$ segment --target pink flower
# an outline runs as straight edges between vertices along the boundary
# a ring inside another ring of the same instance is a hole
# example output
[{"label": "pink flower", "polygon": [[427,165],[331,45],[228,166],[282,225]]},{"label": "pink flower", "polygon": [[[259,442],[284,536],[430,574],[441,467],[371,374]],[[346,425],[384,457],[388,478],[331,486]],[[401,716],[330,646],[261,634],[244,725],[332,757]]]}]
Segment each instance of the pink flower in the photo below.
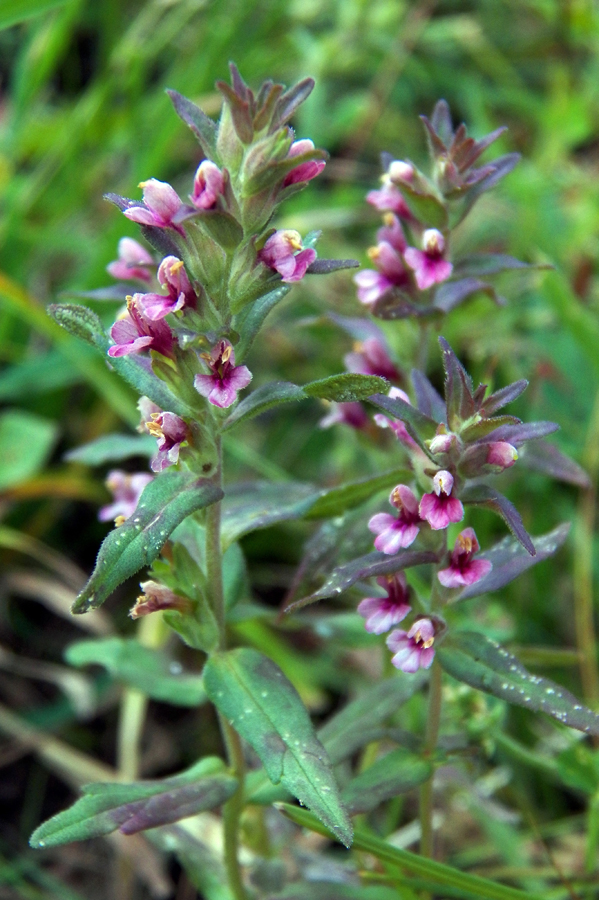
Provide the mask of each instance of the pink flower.
[{"label": "pink flower", "polygon": [[512,466],[518,458],[518,453],[515,447],[509,443],[504,441],[493,442],[488,445],[488,453],[486,461],[488,465],[496,466],[501,471]]},{"label": "pink flower", "polygon": [[487,575],[492,570],[492,563],[488,560],[483,559],[473,560],[473,556],[480,548],[474,530],[466,527],[457,537],[451,556],[451,561],[449,567],[438,572],[438,578],[441,584],[448,588],[454,588],[474,584]]},{"label": "pink flower", "polygon": [[266,242],[263,248],[258,254],[258,259],[266,265],[279,273],[286,284],[301,280],[304,276],[307,269],[316,258],[316,252],[310,248],[303,249],[302,239],[299,233],[293,230],[278,230]]},{"label": "pink flower", "polygon": [[143,189],[143,205],[133,206],[123,211],[124,215],[131,220],[142,225],[160,227],[171,227],[183,234],[183,230],[180,225],[173,223],[173,219],[182,206],[182,202],[174,189],[167,183],[152,178],[145,182],[141,182],[139,186]]},{"label": "pink flower", "polygon": [[360,302],[368,306],[373,305],[394,287],[393,282],[388,278],[378,271],[367,269],[363,269],[354,276],[353,280],[357,287],[357,295]]},{"label": "pink flower", "polygon": [[366,269],[354,276],[354,282],[358,287],[358,299],[363,303],[369,305],[375,303],[394,287],[403,287],[409,285],[409,277],[399,254],[390,243],[383,241],[368,250],[369,257],[375,262],[378,271]]},{"label": "pink flower", "polygon": [[99,521],[108,521],[115,518],[119,525],[131,516],[135,511],[144,488],[153,480],[153,476],[148,473],[139,473],[129,474],[119,470],[112,470],[108,475],[105,483],[113,495],[113,502],[101,508],[98,515]]},{"label": "pink flower", "polygon": [[152,321],[156,321],[187,306],[195,308],[197,299],[185,271],[183,262],[174,256],[167,256],[160,264],[157,275],[161,285],[168,289],[168,296],[151,293],[142,295],[141,305],[146,316]]},{"label": "pink flower", "polygon": [[368,632],[376,634],[382,634],[403,620],[411,610],[408,600],[409,596],[409,589],[406,582],[406,577],[402,571],[394,575],[377,577],[377,583],[387,591],[387,598],[378,597],[366,598],[360,602],[357,608],[358,613],[366,619],[365,627]]},{"label": "pink flower", "polygon": [[463,504],[456,498],[451,496],[454,480],[450,472],[441,469],[433,478],[433,493],[428,493],[423,496],[420,502],[419,510],[421,518],[426,520],[434,531],[446,528],[449,524],[461,521],[464,516]]},{"label": "pink flower", "polygon": [[[420,452],[417,444],[409,434],[403,422],[398,420],[390,419],[384,415],[379,413],[373,417],[375,423],[381,428],[389,428],[394,432],[399,441],[412,450],[416,449]],[[409,396],[402,390],[396,387],[392,387],[387,394],[391,398],[399,398],[410,405]]]},{"label": "pink flower", "polygon": [[147,349],[152,349],[165,356],[173,357],[174,339],[171,331],[167,324],[161,321],[151,321],[144,308],[144,298],[151,295],[135,294],[127,298],[127,310],[124,315],[115,322],[111,329],[110,334],[116,344],[108,349],[108,356],[117,357],[139,353]]},{"label": "pink flower", "polygon": [[414,494],[407,486],[397,485],[390,494],[389,502],[399,510],[397,517],[387,513],[380,513],[372,516],[368,523],[369,530],[377,536],[373,544],[377,550],[389,555],[397,553],[399,549],[409,547],[417,537],[420,525],[420,517],[418,511],[418,502]]},{"label": "pink flower", "polygon": [[[283,187],[302,182],[306,182],[316,177],[322,172],[326,165],[325,160],[314,160],[302,163],[288,173],[283,182]],[[314,149],[314,143],[309,139],[302,139],[292,143],[288,153],[288,158],[292,158],[309,152]]]},{"label": "pink flower", "polygon": [[[433,455],[442,454],[446,454],[450,452],[453,446],[457,445],[457,439],[456,435],[452,433],[447,433],[445,430],[439,431],[431,440],[427,442],[430,450]],[[439,427],[444,429],[444,425]]]},{"label": "pink flower", "polygon": [[436,229],[427,229],[423,235],[423,250],[418,250],[409,246],[404,253],[404,258],[406,262],[414,272],[417,285],[420,290],[426,290],[435,284],[443,282],[451,275],[454,266],[443,257],[445,249],[445,240],[442,234]]},{"label": "pink flower", "polygon": [[153,412],[150,419],[145,423],[148,432],[158,439],[158,454],[151,460],[151,470],[157,473],[162,472],[165,468],[174,465],[178,462],[180,448],[183,442],[188,440],[189,434],[186,423],[178,416],[171,412]]},{"label": "pink flower", "polygon": [[383,218],[384,226],[377,231],[377,242],[385,242],[392,246],[397,252],[402,253],[406,250],[407,244],[401,224],[397,216],[388,211]]},{"label": "pink flower", "polygon": [[420,618],[415,621],[408,632],[401,630],[393,630],[386,640],[387,645],[394,655],[391,660],[392,664],[403,672],[413,674],[420,668],[428,669],[432,664],[435,652],[433,646],[435,635],[435,626],[429,618]]},{"label": "pink flower", "polygon": [[146,266],[154,266],[154,260],[147,250],[135,240],[129,237],[122,237],[118,245],[118,259],[107,266],[108,273],[114,278],[124,280],[140,280],[150,283],[152,276]]},{"label": "pink flower", "polygon": [[159,611],[175,611],[185,615],[193,614],[193,604],[188,598],[177,595],[169,588],[152,580],[140,583],[143,593],[138,597],[134,606],[129,612],[129,616],[134,619]]},{"label": "pink flower", "polygon": [[370,426],[370,421],[364,409],[360,403],[356,401],[348,402],[331,402],[329,413],[318,423],[320,428],[326,429],[336,424],[345,424],[357,430],[368,430]]},{"label": "pink flower", "polygon": [[345,355],[344,362],[348,371],[362,374],[379,376],[392,381],[400,380],[400,373],[389,357],[384,343],[376,337],[371,337],[360,343],[356,343],[353,352]]},{"label": "pink flower", "polygon": [[246,387],[252,379],[252,375],[246,366],[235,366],[235,357],[233,348],[229,340],[221,340],[214,346],[209,354],[205,353],[199,355],[206,362],[212,374],[197,374],[194,379],[194,387],[202,396],[206,397],[211,404],[221,408],[229,408],[237,399],[237,392]]},{"label": "pink flower", "polygon": [[219,196],[223,195],[224,187],[224,178],[222,172],[214,163],[209,160],[205,160],[199,165],[194,178],[193,192],[190,196],[192,204],[198,209],[207,210],[215,207]]}]

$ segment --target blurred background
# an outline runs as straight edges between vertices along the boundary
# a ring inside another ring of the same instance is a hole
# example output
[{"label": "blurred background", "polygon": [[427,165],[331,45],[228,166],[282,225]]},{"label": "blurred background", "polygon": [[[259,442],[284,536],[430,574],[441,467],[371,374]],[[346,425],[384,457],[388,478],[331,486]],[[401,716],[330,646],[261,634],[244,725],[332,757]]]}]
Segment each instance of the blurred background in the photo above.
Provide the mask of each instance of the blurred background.
[{"label": "blurred background", "polygon": [[[127,612],[136,593],[135,580],[120,588],[100,613],[72,621],[67,610],[107,531],[96,512],[110,497],[103,483],[110,466],[66,459],[64,455],[106,433],[135,433],[136,397],[87,346],[60,330],[44,311],[57,298],[110,285],[106,270],[123,235],[137,236],[137,228],[101,197],[107,190],[139,198],[138,182],[151,177],[171,182],[184,197],[201,156],[193,136],[174,114],[164,89],[173,87],[216,117],[221,104],[213,86],[233,59],[252,88],[268,77],[289,84],[309,74],[318,84],[294,124],[298,138],[309,137],[332,155],[324,174],[280,211],[279,226],[322,231],[319,255],[356,258],[365,265],[379,217],[363,198],[378,183],[381,150],[425,164],[425,139],[419,119],[443,96],[475,137],[507,124],[496,150],[521,152],[521,165],[481,202],[456,237],[456,250],[505,252],[555,269],[506,274],[498,285],[508,304],[498,309],[483,297],[459,309],[442,330],[476,379],[498,386],[525,376],[531,386],[510,412],[561,423],[553,442],[584,465],[595,483],[599,460],[599,11],[593,0],[285,0],[96,0],[12,0],[0,4],[0,829],[0,897],[114,897],[111,866],[122,865],[121,850],[98,842],[65,848],[47,860],[27,849],[27,837],[38,822],[69,803],[78,784],[101,778],[118,763],[123,706],[111,677],[66,667],[64,647],[80,637],[132,633]],[[596,705],[599,695],[593,628],[594,494],[514,471],[509,492],[533,535],[572,520],[573,534],[561,555],[520,579],[483,612],[488,632],[524,650],[521,657]],[[326,431],[316,427],[326,411],[312,403],[257,419],[226,445],[229,480],[262,477],[332,484],[402,464],[385,435],[376,443],[342,425]],[[325,319],[327,311],[361,316],[350,272],[302,282],[273,315],[249,362],[257,384],[277,377],[300,383],[340,371],[352,341]],[[203,714],[150,703],[141,772],[149,777],[179,768],[216,746],[212,721]],[[279,603],[292,578],[302,542],[314,529],[300,525],[254,533],[243,544],[256,597],[265,605]],[[568,867],[580,849],[582,794],[542,784],[534,768],[512,783],[539,821],[562,822]],[[316,653],[300,666],[304,636],[291,630],[276,648],[288,672],[318,714],[342,691]],[[173,896],[179,870],[168,873],[139,839],[128,865],[147,874],[139,896]],[[411,326],[385,323],[385,331],[400,363]],[[503,525],[480,513],[473,520],[482,544],[504,533]],[[545,737],[529,730],[531,718],[512,713],[511,725],[529,747]],[[108,327],[114,320],[117,304],[90,301]],[[269,637],[257,629],[248,637],[258,646]],[[506,836],[483,830],[484,840],[500,843]],[[132,472],[148,465],[139,457],[125,464]]]}]

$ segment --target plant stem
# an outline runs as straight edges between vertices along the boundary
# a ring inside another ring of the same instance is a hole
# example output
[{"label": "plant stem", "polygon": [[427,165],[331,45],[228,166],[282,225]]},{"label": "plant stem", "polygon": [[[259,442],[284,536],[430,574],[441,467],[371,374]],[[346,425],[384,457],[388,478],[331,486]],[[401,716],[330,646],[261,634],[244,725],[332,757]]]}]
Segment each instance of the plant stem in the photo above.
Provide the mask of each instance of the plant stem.
[{"label": "plant stem", "polygon": [[[226,631],[223,584],[221,538],[221,501],[209,506],[206,511],[206,565],[211,605],[219,628],[219,649],[224,650],[226,646]],[[219,485],[222,485],[222,446],[219,438],[217,445],[219,458],[218,473]]]},{"label": "plant stem", "polygon": [[[442,670],[436,659],[432,665],[429,692],[429,700],[427,724],[424,751],[425,758],[430,757],[436,748],[440,724],[442,692]],[[433,829],[432,825],[433,803],[433,775],[429,780],[423,784],[420,790],[420,812],[421,834],[420,851],[422,856],[432,858],[433,850]]]}]

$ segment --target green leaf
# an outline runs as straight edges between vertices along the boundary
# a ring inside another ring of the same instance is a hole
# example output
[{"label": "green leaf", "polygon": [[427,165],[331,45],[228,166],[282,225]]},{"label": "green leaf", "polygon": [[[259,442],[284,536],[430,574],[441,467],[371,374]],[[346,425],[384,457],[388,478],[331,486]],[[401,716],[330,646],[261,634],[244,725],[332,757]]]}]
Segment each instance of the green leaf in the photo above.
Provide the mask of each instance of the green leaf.
[{"label": "green leaf", "polygon": [[295,689],[273,662],[254,649],[241,648],[227,653],[215,654],[208,661],[204,670],[204,683],[208,696],[244,739],[248,741],[261,760],[273,784],[281,782],[304,804],[310,807],[347,847],[352,843],[352,826],[340,800],[338,789],[324,748],[315,735],[309,715]]},{"label": "green leaf", "polygon": [[215,757],[207,757],[177,776],[155,781],[142,781],[125,784],[96,783],[83,786],[82,795],[73,806],[40,825],[31,836],[30,845],[37,849],[108,834],[118,829],[122,834],[130,835],[182,819],[223,804],[236,791],[238,781],[228,774],[222,761]]},{"label": "green leaf", "polygon": [[268,895],[267,900],[400,900],[396,889],[383,885],[372,885],[364,886],[347,884],[335,881],[311,881],[295,882],[287,886],[280,892]]},{"label": "green leaf", "polygon": [[389,385],[386,379],[375,376],[350,373],[344,373],[315,381],[303,386],[303,390],[306,396],[338,402],[351,402],[365,399],[371,395],[387,390]]},{"label": "green leaf", "polygon": [[236,360],[238,364],[244,360],[256,336],[270,312],[287,294],[291,290],[292,284],[279,285],[271,291],[265,294],[243,308],[234,318],[234,328],[241,334],[241,340],[235,348]]},{"label": "green leaf", "polygon": [[150,457],[156,453],[156,439],[148,435],[142,435],[138,436],[122,434],[109,434],[100,437],[86,444],[67,452],[64,456],[65,461],[78,462],[93,466],[98,466],[110,462],[120,461],[135,456]]},{"label": "green leaf", "polygon": [[[443,888],[453,888],[463,891],[465,897],[480,900],[544,900],[541,895],[502,885],[480,876],[462,872],[448,865],[396,847],[369,833],[359,827],[354,834],[353,848],[371,854],[381,861],[427,879],[439,885],[439,895],[443,896]],[[330,833],[313,814],[296,806],[281,803],[277,806],[286,816],[300,826],[330,837]]]},{"label": "green leaf", "polygon": [[89,581],[74,603],[72,611],[78,614],[100,606],[119,584],[155,559],[172,531],[190,514],[220,500],[223,495],[222,490],[209,480],[201,479],[189,472],[170,470],[158,476],[146,486],[134,514],[109,534],[101,546],[94,571]]},{"label": "green leaf", "polygon": [[210,159],[214,160],[216,156],[216,145],[217,127],[215,122],[211,119],[197,106],[193,102],[176,91],[167,89],[166,93],[170,98],[177,113],[193,132],[206,156]]},{"label": "green leaf", "polygon": [[417,220],[421,222],[427,227],[436,228],[442,230],[446,227],[448,218],[446,209],[442,202],[432,194],[423,191],[419,191],[409,184],[402,182],[397,185],[408,207]]},{"label": "green leaf", "polygon": [[243,421],[247,420],[279,404],[295,401],[303,400],[306,396],[302,388],[289,382],[271,382],[256,389],[236,406],[234,410],[223,423],[222,430],[226,431]]},{"label": "green leaf", "polygon": [[103,326],[98,316],[91,310],[84,306],[73,304],[52,304],[47,307],[49,315],[62,327],[71,334],[95,346],[100,341],[106,340]]},{"label": "green leaf", "polygon": [[67,0],[0,0],[0,29],[4,29],[25,21],[31,18],[59,7],[66,4]]},{"label": "green leaf", "polygon": [[351,815],[373,811],[380,803],[406,792],[428,780],[432,774],[432,765],[404,748],[398,748],[380,758],[371,766],[350,781],[342,791],[342,798]]},{"label": "green leaf", "polygon": [[393,418],[398,419],[404,423],[409,434],[428,457],[432,460],[435,460],[424,441],[435,437],[438,423],[408,403],[399,398],[392,398],[382,394],[377,394],[368,398],[371,404]]},{"label": "green leaf", "polygon": [[193,220],[218,246],[230,251],[236,249],[242,241],[244,233],[242,227],[236,219],[228,213],[218,210],[196,211],[193,216]]},{"label": "green leaf", "polygon": [[49,457],[58,435],[58,429],[56,423],[31,413],[16,409],[11,409],[0,414],[0,491],[23,482],[36,475],[44,466]]},{"label": "green leaf", "polygon": [[216,850],[214,852],[201,840],[194,835],[183,825],[174,824],[153,829],[144,836],[166,853],[175,855],[190,882],[196,887],[203,900],[235,900],[227,881],[227,877],[223,863]]},{"label": "green leaf", "polygon": [[551,681],[529,673],[516,657],[482,634],[471,632],[456,632],[449,634],[438,650],[439,663],[453,677],[473,687],[498,697],[510,703],[537,711],[542,711],[572,728],[595,735],[599,735],[599,716],[584,706],[568,691]]},{"label": "green leaf", "polygon": [[206,696],[201,675],[183,673],[179,664],[168,658],[163,652],[143,646],[137,640],[114,637],[76,642],[67,648],[65,658],[70,665],[80,667],[91,664],[101,665],[116,679],[138,689],[153,699],[175,705],[193,707],[199,705],[205,701]]},{"label": "green leaf", "polygon": [[398,468],[376,476],[340,485],[320,493],[319,497],[305,514],[303,518],[312,519],[324,518],[336,516],[366,501],[378,492],[390,488],[411,478],[412,474],[407,468]]}]

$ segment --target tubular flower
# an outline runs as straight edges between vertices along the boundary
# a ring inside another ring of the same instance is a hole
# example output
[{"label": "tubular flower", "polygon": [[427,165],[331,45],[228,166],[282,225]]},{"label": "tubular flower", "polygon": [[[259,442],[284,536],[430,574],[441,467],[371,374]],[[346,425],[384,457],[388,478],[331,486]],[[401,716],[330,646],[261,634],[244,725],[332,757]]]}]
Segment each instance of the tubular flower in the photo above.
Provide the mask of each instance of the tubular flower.
[{"label": "tubular flower", "polygon": [[400,380],[400,373],[389,357],[384,343],[375,336],[355,344],[353,352],[345,355],[344,362],[348,371],[361,374],[380,376],[392,381]]},{"label": "tubular flower", "polygon": [[204,210],[213,209],[216,205],[219,196],[223,195],[224,187],[224,179],[223,174],[219,168],[210,160],[205,160],[199,165],[194,178],[193,193],[189,196],[193,205],[198,209]]},{"label": "tubular flower", "polygon": [[113,502],[101,508],[98,515],[99,521],[117,520],[117,524],[121,524],[134,513],[144,488],[153,480],[153,476],[148,473],[137,473],[131,474],[118,470],[112,470],[108,475],[105,483],[113,495]]},{"label": "tubular flower", "polygon": [[178,416],[171,412],[151,413],[151,419],[146,422],[147,431],[158,439],[158,454],[152,459],[151,464],[152,471],[159,473],[169,466],[174,465],[178,462],[180,448],[183,442],[189,439],[187,424]]},{"label": "tubular flower", "polygon": [[147,250],[135,240],[129,237],[122,237],[118,244],[118,259],[110,263],[107,267],[108,272],[113,278],[124,280],[139,280],[150,283],[152,276],[146,267],[154,265],[154,260]]},{"label": "tubular flower", "polygon": [[454,480],[450,472],[441,469],[433,478],[433,492],[425,494],[420,501],[419,511],[421,518],[426,520],[434,531],[446,528],[449,524],[461,521],[464,516],[464,510],[461,502],[456,498],[451,496]]},{"label": "tubular flower", "polygon": [[108,349],[108,356],[115,357],[139,353],[144,350],[152,349],[165,356],[172,356],[174,345],[174,338],[170,329],[167,324],[161,321],[152,321],[144,308],[144,298],[151,295],[135,294],[127,298],[127,310],[122,317],[118,319],[111,329],[110,334],[116,344]]},{"label": "tubular flower", "polygon": [[380,513],[372,516],[368,523],[369,530],[377,535],[373,544],[377,550],[389,555],[397,553],[400,549],[409,547],[417,537],[420,525],[420,517],[418,511],[418,502],[412,491],[406,485],[397,485],[390,494],[389,502],[399,510],[397,517],[387,513]]},{"label": "tubular flower", "polygon": [[383,241],[368,250],[368,254],[377,267],[378,271],[366,269],[356,274],[353,279],[358,288],[358,299],[366,305],[374,304],[393,288],[407,286],[409,282],[409,277],[399,254],[390,243]]},{"label": "tubular flower", "polygon": [[138,597],[135,604],[129,612],[129,616],[134,619],[159,611],[174,611],[188,615],[193,612],[193,604],[188,598],[177,595],[169,588],[153,580],[149,580],[140,584],[143,594]]},{"label": "tubular flower", "polygon": [[231,343],[227,340],[220,340],[209,353],[200,354],[200,358],[206,362],[212,374],[197,374],[194,379],[194,387],[202,396],[206,397],[211,404],[221,408],[228,408],[237,400],[237,393],[248,385],[253,377],[247,366],[235,366],[235,355]]},{"label": "tubular flower", "polygon": [[184,234],[183,230],[180,225],[174,223],[173,219],[177,213],[181,209],[182,203],[178,195],[170,184],[152,178],[139,184],[143,191],[143,205],[135,205],[124,210],[124,215],[131,220],[142,225],[160,227],[172,227],[180,233]]},{"label": "tubular flower", "polygon": [[366,598],[360,602],[357,608],[358,613],[365,618],[365,627],[367,631],[378,635],[390,630],[395,625],[402,621],[411,612],[411,607],[408,602],[409,596],[409,589],[406,582],[406,577],[402,571],[393,575],[377,577],[377,582],[387,593],[387,597],[383,598],[379,597]]},{"label": "tubular flower", "polygon": [[518,458],[518,453],[516,448],[508,442],[502,441],[493,442],[488,445],[488,453],[486,461],[488,465],[496,466],[501,471],[514,465]]},{"label": "tubular flower", "polygon": [[304,249],[300,234],[294,230],[278,230],[266,242],[263,248],[258,254],[258,259],[267,266],[280,274],[283,282],[288,283],[297,282],[303,278],[307,269],[316,258],[316,252],[310,248]]},{"label": "tubular flower", "polygon": [[474,584],[487,575],[492,570],[492,564],[489,560],[483,559],[474,560],[473,556],[480,548],[473,528],[466,528],[457,537],[451,556],[451,561],[449,567],[438,572],[438,578],[441,584],[448,588],[454,588]]},{"label": "tubular flower", "polygon": [[[390,419],[382,413],[377,413],[373,418],[375,423],[381,428],[388,428],[393,431],[399,441],[412,450],[419,450],[418,445],[409,434],[403,422],[396,420]],[[410,400],[407,394],[401,389],[393,386],[388,393],[389,398],[399,398],[410,405]]]},{"label": "tubular flower", "polygon": [[156,321],[187,306],[196,307],[197,299],[185,271],[183,262],[174,256],[167,256],[160,264],[157,275],[160,284],[169,291],[167,296],[151,293],[145,294],[141,301],[145,315],[152,321]]},{"label": "tubular flower", "polygon": [[449,278],[453,270],[452,264],[445,259],[443,255],[445,250],[445,240],[441,232],[436,229],[428,229],[424,232],[422,240],[423,246],[422,251],[412,247],[407,248],[404,254],[405,261],[414,272],[417,285],[420,290],[426,290],[435,284],[440,283]]},{"label": "tubular flower", "polygon": [[391,660],[392,664],[397,668],[406,673],[413,674],[420,668],[428,669],[432,664],[435,652],[433,645],[435,636],[435,627],[432,621],[426,617],[416,620],[407,632],[399,629],[391,632],[386,641],[387,645],[394,655]]},{"label": "tubular flower", "polygon": [[377,231],[377,242],[385,242],[392,246],[398,253],[403,253],[407,247],[406,239],[399,219],[393,213],[389,212],[383,216],[384,226]]},{"label": "tubular flower", "polygon": [[331,401],[330,406],[330,410],[327,415],[319,421],[319,427],[325,429],[331,427],[336,424],[345,424],[357,430],[368,430],[370,427],[370,421],[362,405],[358,401],[340,402]]},{"label": "tubular flower", "polygon": [[[316,177],[322,172],[326,165],[325,160],[312,160],[300,164],[286,175],[283,183],[283,187],[302,182],[306,182]],[[292,158],[296,156],[302,155],[314,149],[314,143],[309,139],[302,139],[293,142],[288,153],[288,158]]]},{"label": "tubular flower", "polygon": [[400,218],[407,219],[413,218],[401,192],[394,182],[395,180],[412,181],[414,170],[411,164],[401,161],[393,160],[387,171],[381,177],[382,186],[380,190],[370,191],[366,198],[367,202],[383,212],[391,212],[397,214]]}]

